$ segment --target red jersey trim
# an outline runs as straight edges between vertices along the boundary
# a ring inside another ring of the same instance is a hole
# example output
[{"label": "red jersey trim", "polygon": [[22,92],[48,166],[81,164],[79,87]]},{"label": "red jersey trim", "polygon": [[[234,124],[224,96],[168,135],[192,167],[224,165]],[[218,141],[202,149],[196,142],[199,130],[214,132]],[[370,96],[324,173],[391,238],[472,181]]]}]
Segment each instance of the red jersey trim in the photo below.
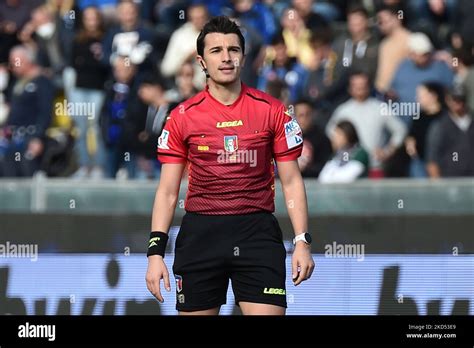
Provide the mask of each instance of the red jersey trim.
[{"label": "red jersey trim", "polygon": [[168,155],[162,155],[158,154],[158,158],[159,162],[164,163],[172,163],[176,164],[181,163],[185,163],[187,160],[187,158],[182,157],[178,156]]}]

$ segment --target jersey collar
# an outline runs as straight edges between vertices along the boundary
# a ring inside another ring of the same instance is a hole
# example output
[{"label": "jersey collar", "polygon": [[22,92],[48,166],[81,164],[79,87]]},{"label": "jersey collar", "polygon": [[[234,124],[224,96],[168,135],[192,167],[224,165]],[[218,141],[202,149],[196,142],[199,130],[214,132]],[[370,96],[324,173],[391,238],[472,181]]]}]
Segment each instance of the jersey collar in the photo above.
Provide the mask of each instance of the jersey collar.
[{"label": "jersey collar", "polygon": [[212,96],[209,91],[209,87],[210,86],[206,85],[205,90],[206,95],[215,103],[217,103],[219,106],[224,107],[232,108],[239,103],[243,96],[244,95],[245,95],[247,91],[247,87],[241,80],[241,91],[239,97],[231,104],[227,105],[223,104]]}]

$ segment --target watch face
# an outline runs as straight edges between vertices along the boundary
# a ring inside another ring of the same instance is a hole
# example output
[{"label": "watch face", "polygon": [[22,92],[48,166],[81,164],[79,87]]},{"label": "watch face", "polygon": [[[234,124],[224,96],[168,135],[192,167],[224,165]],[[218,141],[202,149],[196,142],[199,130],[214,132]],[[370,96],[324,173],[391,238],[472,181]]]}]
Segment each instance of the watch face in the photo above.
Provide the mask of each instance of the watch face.
[{"label": "watch face", "polygon": [[305,233],[305,234],[304,236],[306,241],[309,245],[312,241],[312,238],[310,234],[309,233]]}]

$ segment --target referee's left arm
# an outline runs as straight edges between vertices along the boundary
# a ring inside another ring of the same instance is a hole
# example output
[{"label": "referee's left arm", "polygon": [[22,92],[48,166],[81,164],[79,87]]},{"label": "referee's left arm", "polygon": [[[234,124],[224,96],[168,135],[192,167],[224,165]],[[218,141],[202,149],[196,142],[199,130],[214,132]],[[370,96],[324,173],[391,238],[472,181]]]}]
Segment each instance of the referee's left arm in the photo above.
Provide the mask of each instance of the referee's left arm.
[{"label": "referee's left arm", "polygon": [[[291,220],[295,235],[308,232],[308,215],[306,193],[303,179],[298,165],[297,160],[285,161],[277,161],[278,172],[289,216]],[[292,261],[292,278],[296,286],[302,282],[310,278],[315,265],[311,253],[311,247],[302,241],[298,241],[295,246]]]}]

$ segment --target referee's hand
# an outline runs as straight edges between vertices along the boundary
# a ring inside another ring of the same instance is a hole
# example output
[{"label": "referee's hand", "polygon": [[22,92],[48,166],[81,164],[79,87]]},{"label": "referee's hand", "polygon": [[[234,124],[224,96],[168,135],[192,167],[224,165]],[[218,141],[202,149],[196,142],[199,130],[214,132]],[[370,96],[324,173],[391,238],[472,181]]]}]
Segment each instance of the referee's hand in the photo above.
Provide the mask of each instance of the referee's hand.
[{"label": "referee's hand", "polygon": [[159,255],[152,255],[148,257],[148,267],[146,277],[146,281],[148,290],[156,297],[159,302],[163,303],[164,300],[161,294],[160,286],[160,282],[163,277],[165,289],[168,291],[171,291],[169,276],[169,273],[166,265],[163,260],[163,257]]},{"label": "referee's hand", "polygon": [[295,246],[292,258],[292,279],[295,286],[299,285],[301,282],[310,278],[314,269],[315,265],[311,253],[311,246],[307,245],[302,241],[298,241]]}]

